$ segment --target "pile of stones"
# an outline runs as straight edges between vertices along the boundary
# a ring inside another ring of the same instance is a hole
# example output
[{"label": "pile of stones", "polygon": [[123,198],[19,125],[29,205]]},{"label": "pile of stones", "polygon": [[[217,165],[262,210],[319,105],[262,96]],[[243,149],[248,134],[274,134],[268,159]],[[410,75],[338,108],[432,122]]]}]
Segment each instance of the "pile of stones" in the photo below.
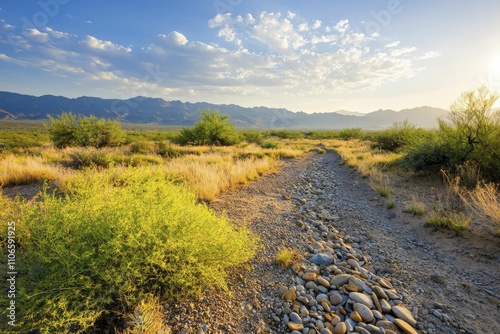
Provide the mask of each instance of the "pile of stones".
[{"label": "pile of stones", "polygon": [[309,244],[306,259],[293,267],[296,274],[293,286],[279,288],[279,292],[289,306],[284,308],[281,320],[293,334],[306,334],[385,333],[389,334],[396,333],[416,334],[415,326],[417,322],[413,313],[403,305],[405,294],[397,292],[390,280],[377,276],[374,269],[370,264],[371,257],[363,254],[361,250],[356,248],[357,244],[353,243],[349,236],[339,233],[337,225],[338,217],[332,218],[325,209],[317,218],[322,218],[309,223],[297,222],[314,241]]}]

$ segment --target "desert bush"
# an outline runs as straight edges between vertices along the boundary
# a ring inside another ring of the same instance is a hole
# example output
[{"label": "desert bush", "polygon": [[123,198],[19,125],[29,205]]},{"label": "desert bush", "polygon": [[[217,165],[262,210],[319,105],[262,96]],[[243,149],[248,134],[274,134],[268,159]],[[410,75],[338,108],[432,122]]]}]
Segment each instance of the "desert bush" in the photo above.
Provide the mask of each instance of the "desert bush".
[{"label": "desert bush", "polygon": [[23,274],[18,281],[18,293],[24,297],[17,299],[18,329],[25,332],[33,330],[50,333],[84,332],[93,326],[98,319],[113,314],[127,314],[149,294],[166,298],[171,300],[199,294],[207,287],[216,285],[226,287],[225,279],[229,268],[247,261],[255,254],[256,241],[246,229],[232,227],[225,218],[216,217],[208,207],[197,203],[197,197],[185,187],[172,184],[161,170],[128,168],[124,170],[111,169],[104,173],[90,170],[73,177],[62,195],[44,193],[39,202],[15,202],[16,209],[8,219],[17,221],[16,234],[19,249],[17,261],[18,271]]},{"label": "desert bush", "polygon": [[435,133],[426,140],[415,145],[401,158],[400,163],[402,167],[415,171],[426,171],[437,172],[443,168],[451,168],[454,155],[454,153],[450,143],[438,133]]},{"label": "desert bush", "polygon": [[71,161],[70,163],[73,168],[80,169],[90,167],[98,167],[107,168],[114,164],[114,161],[111,155],[103,151],[95,150],[81,150],[70,153],[70,157]]},{"label": "desert bush", "polygon": [[262,148],[267,149],[276,149],[278,148],[278,144],[276,142],[268,141],[266,142],[264,142],[261,146]]},{"label": "desert bush", "polygon": [[363,134],[361,128],[348,128],[341,130],[338,134],[338,138],[343,140],[360,139],[361,139]]},{"label": "desert bush", "polygon": [[225,115],[221,115],[219,111],[212,112],[209,110],[205,110],[200,113],[200,119],[193,128],[183,128],[177,138],[176,141],[182,145],[200,145],[225,146],[237,144],[240,140],[239,135],[236,131],[233,124],[230,121],[229,116]]},{"label": "desert bush", "polygon": [[387,151],[396,152],[411,146],[422,140],[426,135],[426,131],[411,124],[406,120],[402,122],[395,122],[389,129],[374,133],[373,137],[374,147]]},{"label": "desert bush", "polygon": [[247,143],[261,145],[264,139],[264,136],[262,132],[254,130],[245,130],[247,131],[242,131],[241,133],[244,139]]},{"label": "desert bush", "polygon": [[155,142],[155,153],[165,158],[175,158],[183,155],[187,153],[181,151],[177,149],[169,143],[168,143],[164,141],[157,141],[159,142]]},{"label": "desert bush", "polygon": [[129,149],[131,153],[138,153],[145,154],[149,152],[151,148],[151,146],[149,142],[145,141],[139,141],[131,143]]},{"label": "desert bush", "polygon": [[16,131],[9,130],[5,131],[0,131],[0,152],[4,150],[9,150],[19,148],[40,147],[45,143],[50,141],[50,138],[47,133],[38,131],[32,131],[22,130]]},{"label": "desert bush", "polygon": [[276,137],[282,139],[301,139],[305,137],[304,133],[300,132],[301,131],[285,130],[271,130],[267,132],[268,136]]},{"label": "desert bush", "polygon": [[77,117],[71,113],[63,113],[59,118],[55,118],[49,115],[50,124],[46,127],[53,143],[56,147],[79,146],[90,146],[94,147],[115,146],[122,144],[125,140],[125,135],[120,126],[119,122],[115,121],[108,121],[104,119],[99,119],[95,116],[85,117]]}]

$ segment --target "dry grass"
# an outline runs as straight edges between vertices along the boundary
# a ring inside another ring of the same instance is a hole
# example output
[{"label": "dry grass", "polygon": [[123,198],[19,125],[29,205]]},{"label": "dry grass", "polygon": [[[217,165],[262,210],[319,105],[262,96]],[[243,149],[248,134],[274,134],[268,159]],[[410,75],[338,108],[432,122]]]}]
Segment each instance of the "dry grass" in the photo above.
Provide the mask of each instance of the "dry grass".
[{"label": "dry grass", "polygon": [[484,218],[488,218],[497,224],[500,224],[500,198],[499,193],[497,190],[497,186],[491,183],[480,182],[474,190],[468,192],[467,195],[468,195],[465,199],[467,205],[471,207],[475,213]]},{"label": "dry grass", "polygon": [[214,153],[196,157],[187,156],[171,160],[165,163],[165,168],[172,176],[184,180],[196,191],[199,198],[203,200],[213,200],[219,193],[256,179],[260,176],[266,174],[273,172],[280,166],[281,162],[275,158],[267,157],[260,159],[252,157],[241,159],[234,161],[233,157],[219,153]]},{"label": "dry grass", "polygon": [[54,180],[58,178],[61,173],[61,168],[48,163],[43,157],[30,157],[23,156],[7,155],[0,160],[0,186],[5,186],[27,184],[45,180]]},{"label": "dry grass", "polygon": [[421,201],[419,201],[414,197],[412,197],[412,201],[406,204],[404,210],[404,212],[412,213],[415,215],[421,216],[422,215],[426,212],[427,208],[425,203]]},{"label": "dry grass", "polygon": [[279,251],[276,257],[277,262],[279,266],[283,268],[287,268],[293,265],[299,261],[301,260],[301,255],[298,251],[293,249],[286,248]]},{"label": "dry grass", "polygon": [[387,197],[391,194],[392,190],[390,183],[390,180],[388,175],[382,174],[384,173],[377,171],[373,170],[371,171],[370,180],[370,185],[379,195],[383,197]]},{"label": "dry grass", "polygon": [[427,215],[426,220],[428,224],[433,226],[451,229],[459,233],[465,230],[469,227],[472,217],[467,215],[462,212],[458,212],[447,210],[441,207],[437,207]]},{"label": "dry grass", "polygon": [[129,327],[120,334],[170,334],[171,332],[164,319],[164,310],[157,297],[149,297],[148,299],[142,300],[132,313],[127,316],[128,320],[127,324]]}]

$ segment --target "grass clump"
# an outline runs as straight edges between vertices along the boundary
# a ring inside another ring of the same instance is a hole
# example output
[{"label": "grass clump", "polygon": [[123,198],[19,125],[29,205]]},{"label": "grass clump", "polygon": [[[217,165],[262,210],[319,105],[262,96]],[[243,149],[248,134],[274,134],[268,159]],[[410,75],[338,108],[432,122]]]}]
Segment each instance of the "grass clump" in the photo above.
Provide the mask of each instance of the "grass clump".
[{"label": "grass clump", "polygon": [[279,266],[283,268],[287,268],[291,266],[301,259],[301,254],[296,250],[288,248],[286,248],[279,251],[276,257],[277,262]]},{"label": "grass clump", "polygon": [[415,215],[421,216],[422,215],[426,212],[426,207],[425,203],[422,202],[417,200],[413,197],[412,201],[406,204],[404,210],[404,212],[412,213]]},{"label": "grass clump", "polygon": [[390,185],[390,181],[388,176],[383,174],[380,172],[374,171],[370,177],[370,184],[373,189],[382,197],[389,197],[392,191],[392,189]]},{"label": "grass clump", "polygon": [[395,200],[394,197],[390,196],[388,196],[386,203],[386,207],[387,209],[391,209],[394,208],[395,204]]},{"label": "grass clump", "polygon": [[133,311],[127,317],[127,328],[119,334],[169,334],[172,332],[165,322],[163,308],[158,297],[152,296],[147,296],[146,298],[140,301]]},{"label": "grass clump", "polygon": [[18,299],[19,329],[54,333],[83,332],[93,326],[98,319],[115,314],[128,314],[148,293],[173,300],[199,294],[207,287],[215,285],[225,287],[228,268],[244,263],[254,256],[257,240],[244,228],[237,229],[228,223],[227,219],[216,217],[208,207],[197,203],[197,196],[185,187],[172,184],[161,170],[150,168],[129,168],[122,170],[113,168],[105,171],[88,170],[80,173],[67,182],[63,195],[42,194],[40,202],[16,202],[8,220],[17,220],[18,262],[19,271],[18,292],[24,297]]},{"label": "grass clump", "polygon": [[458,233],[462,232],[468,228],[473,217],[467,215],[462,212],[457,212],[449,211],[443,208],[439,207],[431,211],[426,218],[426,221],[429,225],[444,228],[448,228],[453,230]]},{"label": "grass clump", "polygon": [[48,164],[44,158],[40,157],[18,156],[10,154],[4,157],[0,160],[0,186],[7,186],[29,184],[46,180],[55,180],[61,172],[61,169],[50,164]]}]

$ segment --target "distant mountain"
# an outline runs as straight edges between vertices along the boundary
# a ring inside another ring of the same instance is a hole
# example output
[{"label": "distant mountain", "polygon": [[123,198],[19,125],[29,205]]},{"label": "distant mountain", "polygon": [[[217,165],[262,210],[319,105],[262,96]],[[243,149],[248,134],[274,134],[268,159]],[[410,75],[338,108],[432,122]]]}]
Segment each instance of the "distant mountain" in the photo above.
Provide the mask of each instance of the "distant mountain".
[{"label": "distant mountain", "polygon": [[339,110],[338,110],[333,113],[335,113],[343,115],[352,116],[364,116],[365,114],[355,111]]},{"label": "distant mountain", "polygon": [[437,118],[446,115],[447,111],[443,109],[428,107],[422,107],[402,110],[398,112],[391,110],[380,110],[366,114],[344,111],[308,114],[303,112],[293,112],[286,109],[261,107],[247,108],[232,104],[217,105],[203,102],[195,103],[176,101],[166,101],[160,98],[152,98],[140,96],[126,100],[89,97],[68,98],[61,96],[45,95],[39,97],[8,92],[0,92],[0,119],[38,120],[47,119],[47,115],[56,116],[64,112],[71,112],[78,115],[94,115],[98,117],[113,118],[126,123],[152,123],[173,126],[191,126],[196,122],[199,116],[199,111],[207,109],[218,110],[228,115],[236,126],[248,128],[284,128],[307,129],[340,129],[348,127],[360,127],[366,129],[381,129],[390,127],[393,122],[402,121],[406,119],[411,123],[422,127],[429,128],[437,125]]}]

